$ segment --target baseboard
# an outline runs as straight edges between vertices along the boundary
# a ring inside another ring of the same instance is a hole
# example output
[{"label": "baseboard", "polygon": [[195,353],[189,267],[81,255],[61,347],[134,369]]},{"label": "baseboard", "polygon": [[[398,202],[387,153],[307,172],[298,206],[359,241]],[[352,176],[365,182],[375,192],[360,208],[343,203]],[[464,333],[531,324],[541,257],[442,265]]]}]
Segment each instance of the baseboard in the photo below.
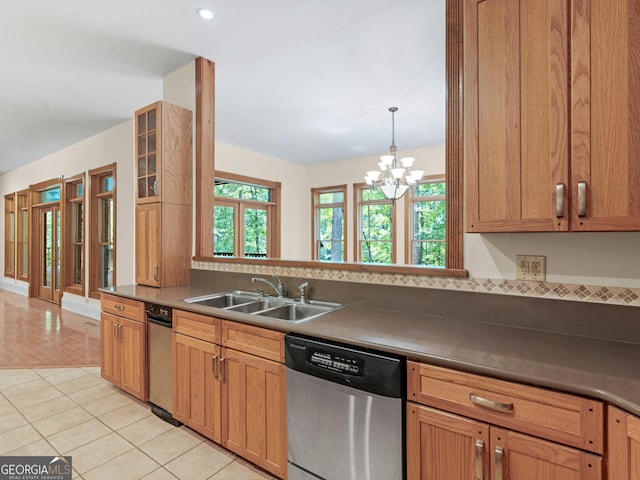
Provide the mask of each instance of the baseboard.
[{"label": "baseboard", "polygon": [[86,316],[95,320],[100,320],[100,305],[99,301],[67,293],[65,293],[62,298],[62,303],[61,308],[66,310]]},{"label": "baseboard", "polygon": [[23,296],[28,297],[29,293],[29,283],[17,280],[5,278],[0,278],[0,288]]}]

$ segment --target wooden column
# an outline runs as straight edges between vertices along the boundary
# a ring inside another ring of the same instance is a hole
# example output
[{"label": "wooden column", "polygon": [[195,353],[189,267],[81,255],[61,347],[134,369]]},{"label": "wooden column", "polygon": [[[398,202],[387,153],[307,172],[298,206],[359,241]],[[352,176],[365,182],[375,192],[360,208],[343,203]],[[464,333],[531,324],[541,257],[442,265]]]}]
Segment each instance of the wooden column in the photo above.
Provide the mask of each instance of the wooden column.
[{"label": "wooden column", "polygon": [[195,172],[196,187],[196,220],[195,224],[196,246],[196,257],[213,257],[213,198],[214,176],[214,156],[215,98],[215,63],[200,56],[195,62],[196,76],[196,164]]}]

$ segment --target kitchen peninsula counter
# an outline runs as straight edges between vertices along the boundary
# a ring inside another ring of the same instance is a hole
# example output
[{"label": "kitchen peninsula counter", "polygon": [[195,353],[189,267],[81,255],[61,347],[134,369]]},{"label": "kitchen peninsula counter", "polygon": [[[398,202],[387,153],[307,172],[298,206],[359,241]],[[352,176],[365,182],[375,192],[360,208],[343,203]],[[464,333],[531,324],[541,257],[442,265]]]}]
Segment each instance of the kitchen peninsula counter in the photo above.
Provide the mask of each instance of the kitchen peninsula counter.
[{"label": "kitchen peninsula counter", "polygon": [[[606,401],[640,417],[640,342],[636,341],[637,329],[630,333],[618,332],[612,335],[605,331],[615,319],[602,317],[603,335],[599,335],[592,322],[584,321],[584,333],[570,326],[565,332],[534,329],[523,325],[516,320],[510,324],[495,318],[467,318],[460,307],[452,307],[452,315],[443,314],[440,304],[438,314],[432,314],[426,301],[422,312],[400,310],[396,308],[386,309],[356,301],[345,308],[299,323],[256,316],[187,303],[183,299],[231,290],[204,285],[158,288],[129,285],[102,291],[141,301],[158,303],[175,308],[282,331],[299,333],[403,355],[410,359],[461,370],[582,395]],[[627,307],[604,309],[600,305],[595,309],[615,315],[622,311],[625,317],[635,317],[637,312],[640,329],[640,310],[635,307]],[[509,309],[517,299],[505,299]],[[635,325],[627,318],[623,326]],[[564,302],[559,299],[547,302]]]}]

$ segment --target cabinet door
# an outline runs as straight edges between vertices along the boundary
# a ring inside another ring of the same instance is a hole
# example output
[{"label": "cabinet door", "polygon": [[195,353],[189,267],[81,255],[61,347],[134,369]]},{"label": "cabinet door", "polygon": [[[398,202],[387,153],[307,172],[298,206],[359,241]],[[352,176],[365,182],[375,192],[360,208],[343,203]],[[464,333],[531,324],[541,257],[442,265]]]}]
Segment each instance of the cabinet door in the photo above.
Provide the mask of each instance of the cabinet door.
[{"label": "cabinet door", "polygon": [[575,449],[503,429],[492,427],[490,432],[491,438],[491,454],[492,478],[499,479],[536,480],[602,480],[602,457]]},{"label": "cabinet door", "polygon": [[489,426],[466,418],[410,403],[408,403],[406,424],[407,438],[407,480],[449,480],[489,478]]},{"label": "cabinet door", "polygon": [[119,349],[121,365],[121,382],[120,387],[125,391],[133,395],[143,401],[147,400],[146,336],[145,331],[145,324],[143,323],[123,318],[119,318]]},{"label": "cabinet door", "polygon": [[569,164],[568,69],[568,0],[541,1],[537,0],[464,0],[465,51],[464,56],[465,83],[464,94],[466,200],[467,232],[567,231],[569,226],[568,195]]},{"label": "cabinet door", "polygon": [[221,370],[223,381],[223,426],[223,445],[227,448],[268,471],[282,478],[286,478],[287,464],[286,393],[286,379],[284,365],[227,348],[222,348],[223,362]]},{"label": "cabinet door", "polygon": [[[575,5],[572,23],[572,86],[571,91],[572,119],[572,200],[573,208],[572,227],[573,231],[640,230],[640,98],[640,84],[637,77],[640,70],[640,9],[636,0],[574,0]],[[583,190],[579,194],[578,186],[582,181]]]},{"label": "cabinet door", "polygon": [[161,141],[160,135],[161,129],[161,102],[157,102],[136,112],[136,176],[137,180],[136,191],[136,203],[154,202],[159,200],[161,153],[160,145]]},{"label": "cabinet door", "polygon": [[156,203],[136,206],[136,282],[141,285],[160,286],[160,274],[161,230],[162,226],[161,221],[161,205]]},{"label": "cabinet door", "polygon": [[608,413],[608,443],[609,447],[608,460],[608,478],[612,480],[631,480],[640,478],[640,419],[610,405]]},{"label": "cabinet door", "polygon": [[217,443],[221,443],[221,388],[218,370],[219,366],[220,346],[184,335],[173,333],[173,391],[174,417]]},{"label": "cabinet door", "polygon": [[118,323],[119,317],[102,311],[101,316],[101,377],[118,387],[120,384],[120,358],[118,340]]}]

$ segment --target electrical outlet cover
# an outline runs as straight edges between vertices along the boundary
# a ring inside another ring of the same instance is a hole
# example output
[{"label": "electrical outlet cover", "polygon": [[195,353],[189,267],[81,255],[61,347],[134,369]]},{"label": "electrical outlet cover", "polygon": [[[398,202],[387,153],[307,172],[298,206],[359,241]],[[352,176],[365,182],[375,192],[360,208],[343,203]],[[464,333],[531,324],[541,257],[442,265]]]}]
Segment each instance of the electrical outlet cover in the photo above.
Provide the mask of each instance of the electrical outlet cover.
[{"label": "electrical outlet cover", "polygon": [[526,255],[516,255],[516,280],[539,281],[546,281],[546,256]]}]

